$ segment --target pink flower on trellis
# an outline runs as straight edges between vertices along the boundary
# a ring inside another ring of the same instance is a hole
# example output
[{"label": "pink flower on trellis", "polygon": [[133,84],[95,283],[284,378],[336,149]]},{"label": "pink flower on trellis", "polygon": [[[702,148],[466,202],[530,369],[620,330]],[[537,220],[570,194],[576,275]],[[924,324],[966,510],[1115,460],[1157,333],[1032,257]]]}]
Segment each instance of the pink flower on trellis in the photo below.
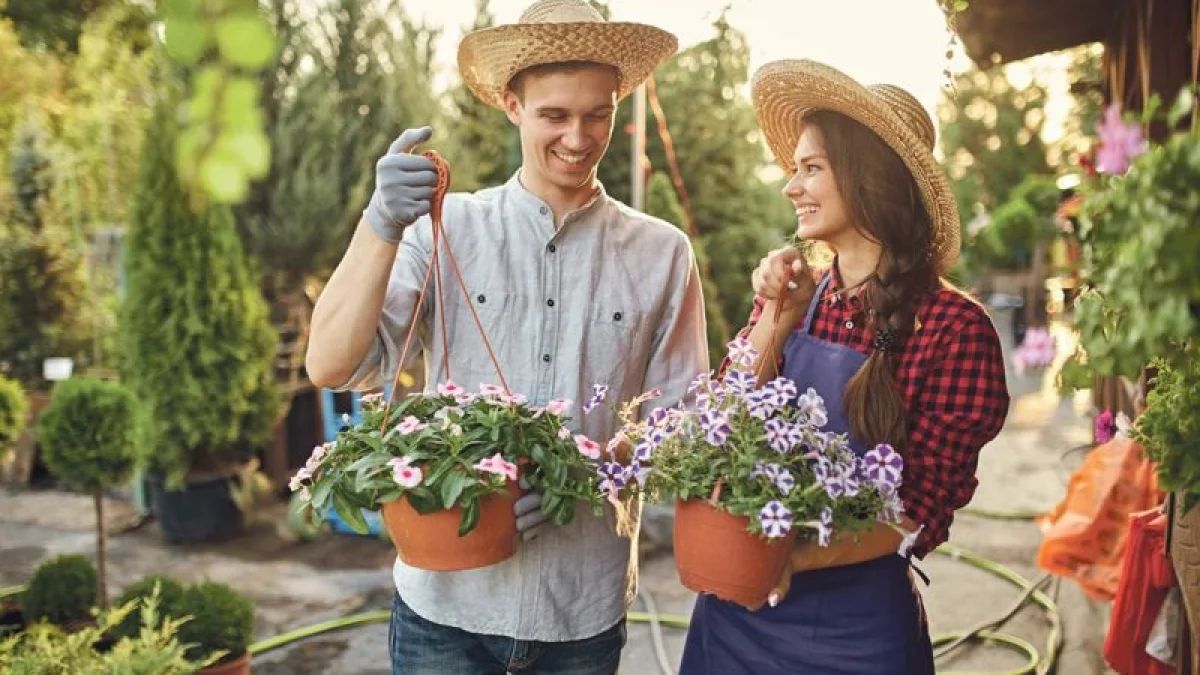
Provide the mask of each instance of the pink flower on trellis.
[{"label": "pink flower on trellis", "polygon": [[1148,142],[1143,136],[1141,126],[1123,120],[1120,107],[1116,104],[1112,104],[1106,109],[1102,122],[1096,127],[1100,141],[1096,156],[1096,166],[1098,171],[1109,174],[1124,174],[1129,168],[1133,159],[1148,150]]}]

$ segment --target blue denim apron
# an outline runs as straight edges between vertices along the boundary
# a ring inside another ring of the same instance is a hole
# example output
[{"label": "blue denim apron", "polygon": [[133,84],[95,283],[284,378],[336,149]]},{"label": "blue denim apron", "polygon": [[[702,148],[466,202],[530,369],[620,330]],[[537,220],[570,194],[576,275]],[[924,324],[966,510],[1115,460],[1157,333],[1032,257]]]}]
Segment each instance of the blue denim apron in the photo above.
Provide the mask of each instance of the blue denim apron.
[{"label": "blue denim apron", "polygon": [[[909,575],[908,560],[898,555],[890,555],[864,563],[795,573],[788,595],[774,608],[766,606],[755,612],[702,593],[696,600],[679,675],[808,675],[932,675],[934,671],[932,650],[920,599]],[[800,328],[792,332],[784,346],[782,375],[794,381],[801,394],[811,387],[826,401],[829,431],[849,433],[849,422],[842,408],[843,390],[867,357],[852,348],[820,340],[811,335],[812,319],[830,278],[827,274],[819,285]],[[867,448],[851,437],[852,450],[861,457]]]}]

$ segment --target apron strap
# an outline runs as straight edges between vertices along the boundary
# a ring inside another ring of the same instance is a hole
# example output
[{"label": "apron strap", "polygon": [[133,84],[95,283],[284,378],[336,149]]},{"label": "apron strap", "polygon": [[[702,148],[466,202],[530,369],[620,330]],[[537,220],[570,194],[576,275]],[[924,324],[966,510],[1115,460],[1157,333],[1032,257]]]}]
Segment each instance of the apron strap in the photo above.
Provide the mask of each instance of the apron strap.
[{"label": "apron strap", "polygon": [[827,272],[822,278],[813,295],[800,330],[806,334],[810,332],[811,324],[816,310],[831,279],[831,273]]}]

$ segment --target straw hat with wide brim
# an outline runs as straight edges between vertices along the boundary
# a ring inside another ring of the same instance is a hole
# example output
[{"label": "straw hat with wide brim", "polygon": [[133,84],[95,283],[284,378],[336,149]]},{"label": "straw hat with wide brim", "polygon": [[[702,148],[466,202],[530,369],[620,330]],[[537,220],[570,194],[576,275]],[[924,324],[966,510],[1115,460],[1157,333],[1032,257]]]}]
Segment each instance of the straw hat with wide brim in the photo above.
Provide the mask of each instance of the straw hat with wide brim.
[{"label": "straw hat with wide brim", "polygon": [[793,170],[793,156],[802,128],[802,117],[810,111],[827,110],[846,115],[870,129],[895,151],[912,173],[933,224],[933,249],[931,253],[938,274],[943,275],[954,266],[960,253],[961,236],[957,206],[946,177],[934,157],[935,129],[932,120],[916,98],[903,89],[890,85],[865,86],[832,67],[809,60],[780,60],[763,65],[752,77],[752,96],[758,120],[776,160],[787,170]]},{"label": "straw hat with wide brim", "polygon": [[638,23],[605,21],[598,11],[584,0],[538,0],[527,8],[517,23],[478,30],[465,35],[458,48],[459,69],[467,87],[482,100],[492,106],[503,109],[503,92],[515,74],[531,66],[572,61],[592,62],[613,66],[620,72],[618,99],[624,98],[679,48],[677,38],[668,32],[653,26]]}]

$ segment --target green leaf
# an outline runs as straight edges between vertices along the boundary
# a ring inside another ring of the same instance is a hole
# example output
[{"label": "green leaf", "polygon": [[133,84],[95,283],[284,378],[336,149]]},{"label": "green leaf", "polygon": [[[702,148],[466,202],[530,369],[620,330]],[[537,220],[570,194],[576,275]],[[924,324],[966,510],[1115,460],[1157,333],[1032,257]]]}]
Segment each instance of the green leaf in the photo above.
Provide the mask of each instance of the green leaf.
[{"label": "green leaf", "polygon": [[1183,117],[1193,110],[1195,103],[1195,97],[1191,86],[1189,85],[1183,88],[1175,100],[1167,115],[1167,123],[1170,128],[1175,128]]},{"label": "green leaf", "polygon": [[332,481],[327,480],[323,481],[318,481],[314,487],[311,494],[311,502],[317,510],[323,510],[328,501],[333,483]]},{"label": "green leaf", "polygon": [[222,101],[221,121],[230,129],[256,129],[260,127],[262,122],[262,116],[258,108],[261,88],[256,79],[243,76],[237,76],[229,79],[223,92]]},{"label": "green leaf", "polygon": [[441,487],[442,506],[447,509],[452,508],[467,485],[473,482],[473,478],[456,471],[448,474],[443,481]]},{"label": "green leaf", "polygon": [[168,54],[184,65],[195,65],[204,53],[209,43],[209,35],[203,23],[181,15],[175,18],[169,18],[166,23],[165,30],[165,43]]},{"label": "green leaf", "polygon": [[216,28],[217,43],[222,59],[229,63],[252,70],[261,69],[270,63],[275,53],[275,37],[266,21],[255,13],[244,13],[225,18],[218,22]]},{"label": "green leaf", "polygon": [[468,502],[463,509],[463,514],[458,531],[459,536],[465,536],[475,529],[478,523],[480,512],[480,502],[476,499]]},{"label": "green leaf", "polygon": [[363,517],[360,508],[354,505],[339,491],[334,490],[333,495],[334,507],[338,514],[346,523],[353,530],[359,534],[365,535],[369,533],[369,528]]}]

